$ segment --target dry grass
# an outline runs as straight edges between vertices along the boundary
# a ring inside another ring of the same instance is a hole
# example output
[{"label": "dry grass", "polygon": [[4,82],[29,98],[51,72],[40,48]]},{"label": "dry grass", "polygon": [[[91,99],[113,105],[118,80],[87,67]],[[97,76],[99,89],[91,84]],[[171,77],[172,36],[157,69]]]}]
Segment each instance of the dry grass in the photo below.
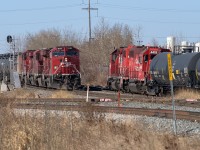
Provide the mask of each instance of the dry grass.
[{"label": "dry grass", "polygon": [[12,91],[8,91],[0,94],[0,97],[13,98],[36,98],[37,96],[34,91],[31,91],[27,89],[25,89],[19,88],[21,89],[16,89]]},{"label": "dry grass", "polygon": [[199,139],[189,137],[185,137],[181,136],[177,137],[167,134],[160,134],[151,132],[147,129],[140,123],[138,123],[128,120],[125,122],[113,120],[108,121],[100,114],[94,114],[89,106],[88,108],[88,112],[80,114],[80,118],[75,116],[73,113],[68,113],[67,117],[56,114],[50,114],[47,110],[43,116],[39,116],[35,111],[35,115],[27,113],[21,116],[16,115],[13,110],[3,107],[5,108],[0,108],[1,117],[0,115],[0,149],[13,150],[25,150],[29,149],[34,150],[93,150],[105,150],[107,149],[120,150],[124,149],[129,150],[175,150],[173,149],[180,150],[194,150],[199,149],[196,147],[200,147]]},{"label": "dry grass", "polygon": [[[12,91],[8,91],[6,92],[0,93],[0,98],[38,98],[38,95],[35,93],[38,93],[37,90],[23,89],[16,89]],[[73,98],[75,97],[72,92],[69,92],[65,90],[58,90],[60,91],[51,92],[53,93],[46,96],[49,96],[51,98]]]},{"label": "dry grass", "polygon": [[74,98],[74,95],[71,93],[65,90],[61,90],[53,92],[51,96],[49,97],[54,98]]},{"label": "dry grass", "polygon": [[200,99],[200,95],[199,90],[184,89],[180,89],[182,90],[178,90],[175,94],[175,98],[178,99]]}]

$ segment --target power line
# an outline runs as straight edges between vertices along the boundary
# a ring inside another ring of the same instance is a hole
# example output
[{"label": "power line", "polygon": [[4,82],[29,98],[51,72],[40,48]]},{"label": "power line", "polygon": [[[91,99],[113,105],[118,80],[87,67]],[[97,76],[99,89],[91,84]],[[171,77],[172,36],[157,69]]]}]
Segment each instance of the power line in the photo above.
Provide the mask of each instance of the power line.
[{"label": "power line", "polygon": [[[143,7],[125,6],[113,4],[99,3],[89,3],[92,4],[97,4],[102,6],[105,7],[113,8],[128,9],[135,11],[137,10],[146,11],[159,11],[172,12],[189,13],[187,12],[195,13],[200,12],[200,10],[188,9],[177,9],[167,8],[169,9],[161,8],[153,8]],[[16,9],[0,10],[0,12],[9,12],[26,11],[32,11],[45,10],[56,9],[60,9],[70,7],[75,7],[84,5],[88,5],[83,2],[81,3],[83,4],[75,4],[71,5],[57,6],[48,7],[32,8]]]},{"label": "power line", "polygon": [[138,11],[136,10],[143,11],[153,11],[166,12],[170,12],[175,13],[173,12],[182,13],[195,13],[200,12],[199,8],[198,10],[191,9],[193,10],[189,9],[177,9],[167,8],[169,9],[161,8],[154,8],[136,7],[132,6],[134,7],[130,6],[132,7],[128,6],[117,5],[111,4],[100,3],[98,4],[104,6],[102,7],[116,8],[125,9],[129,9],[133,11]]},{"label": "power line", "polygon": [[45,21],[32,22],[18,23],[4,24],[0,24],[0,26],[19,26],[24,25],[39,24],[54,23],[63,22],[74,21],[72,20],[76,21],[76,20],[80,21],[81,20],[85,20],[85,18],[73,18],[75,19],[70,19],[66,20],[62,19],[64,20],[59,20]]},{"label": "power line", "polygon": [[[98,16],[100,17],[109,19],[118,20],[127,21],[142,22],[154,23],[175,24],[190,24],[199,25],[200,23],[200,22],[192,22],[190,21],[191,22],[185,21],[187,22],[179,21],[165,21],[159,20],[161,21],[157,20],[149,20],[133,19],[129,19],[123,18],[125,19],[121,18],[111,17]],[[72,18],[67,20],[62,19],[64,20],[58,20],[44,21],[32,22],[18,23],[14,23],[0,24],[0,26],[16,26],[16,25],[18,26],[23,25],[38,24],[54,23],[70,21],[76,21],[85,20],[85,18]],[[91,32],[91,18],[92,18],[90,15],[89,19],[90,17],[89,25],[90,25],[89,29]],[[88,9],[87,7],[86,9]]]},{"label": "power line", "polygon": [[73,4],[75,5],[70,5],[58,6],[46,7],[36,8],[22,9],[16,9],[4,10],[0,10],[0,12],[10,12],[25,11],[34,11],[43,10],[58,9],[66,8],[71,7],[75,7],[83,5],[81,4]]},{"label": "power line", "polygon": [[186,22],[180,21],[165,21],[159,20],[161,21],[157,20],[148,20],[134,19],[125,19],[113,17],[107,17],[101,16],[99,17],[110,19],[119,20],[134,21],[135,22],[136,21],[141,22],[156,23],[162,23],[167,24],[165,23],[170,24],[194,24],[199,25],[200,23],[200,22],[193,22],[189,21],[191,22],[187,21]]}]

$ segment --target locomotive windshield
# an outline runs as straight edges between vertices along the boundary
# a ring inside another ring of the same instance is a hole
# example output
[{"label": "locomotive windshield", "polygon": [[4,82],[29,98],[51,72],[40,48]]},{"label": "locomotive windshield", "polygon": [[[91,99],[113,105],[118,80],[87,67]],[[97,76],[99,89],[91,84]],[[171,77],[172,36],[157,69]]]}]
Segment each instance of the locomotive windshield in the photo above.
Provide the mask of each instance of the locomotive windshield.
[{"label": "locomotive windshield", "polygon": [[66,52],[66,56],[78,56],[78,52],[72,49],[73,50],[69,50]]},{"label": "locomotive windshield", "polygon": [[151,60],[157,55],[155,54],[151,54],[150,57]]},{"label": "locomotive windshield", "polygon": [[132,48],[129,53],[129,57],[133,57],[134,56],[134,52]]},{"label": "locomotive windshield", "polygon": [[53,54],[53,56],[64,56],[64,51],[54,51]]}]

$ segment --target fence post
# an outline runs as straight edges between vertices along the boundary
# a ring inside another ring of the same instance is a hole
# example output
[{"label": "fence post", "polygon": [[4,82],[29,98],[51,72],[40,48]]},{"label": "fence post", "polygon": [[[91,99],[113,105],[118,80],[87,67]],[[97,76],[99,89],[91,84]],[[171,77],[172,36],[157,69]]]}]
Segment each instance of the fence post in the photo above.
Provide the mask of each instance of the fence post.
[{"label": "fence post", "polygon": [[87,84],[87,93],[86,102],[90,101],[88,100],[89,94],[89,84]]}]

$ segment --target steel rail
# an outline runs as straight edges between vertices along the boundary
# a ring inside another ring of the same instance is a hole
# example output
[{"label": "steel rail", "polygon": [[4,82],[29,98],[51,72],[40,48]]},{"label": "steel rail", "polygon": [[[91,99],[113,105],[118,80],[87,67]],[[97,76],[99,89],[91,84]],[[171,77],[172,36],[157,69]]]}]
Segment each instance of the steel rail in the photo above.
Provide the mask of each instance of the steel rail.
[{"label": "steel rail", "polygon": [[[101,106],[97,106],[89,105],[91,106],[85,105],[65,105],[57,104],[59,105],[51,104],[27,104],[13,103],[11,106],[11,108],[20,109],[33,109],[52,110],[72,111],[90,112],[107,113],[127,114],[130,115],[143,115],[151,117],[155,117],[172,119],[173,115],[173,114],[172,110],[158,109],[151,109],[141,108],[121,107],[115,107]],[[176,111],[176,118],[179,119],[188,120],[193,121],[200,122],[200,112],[183,111],[177,110]]]}]

